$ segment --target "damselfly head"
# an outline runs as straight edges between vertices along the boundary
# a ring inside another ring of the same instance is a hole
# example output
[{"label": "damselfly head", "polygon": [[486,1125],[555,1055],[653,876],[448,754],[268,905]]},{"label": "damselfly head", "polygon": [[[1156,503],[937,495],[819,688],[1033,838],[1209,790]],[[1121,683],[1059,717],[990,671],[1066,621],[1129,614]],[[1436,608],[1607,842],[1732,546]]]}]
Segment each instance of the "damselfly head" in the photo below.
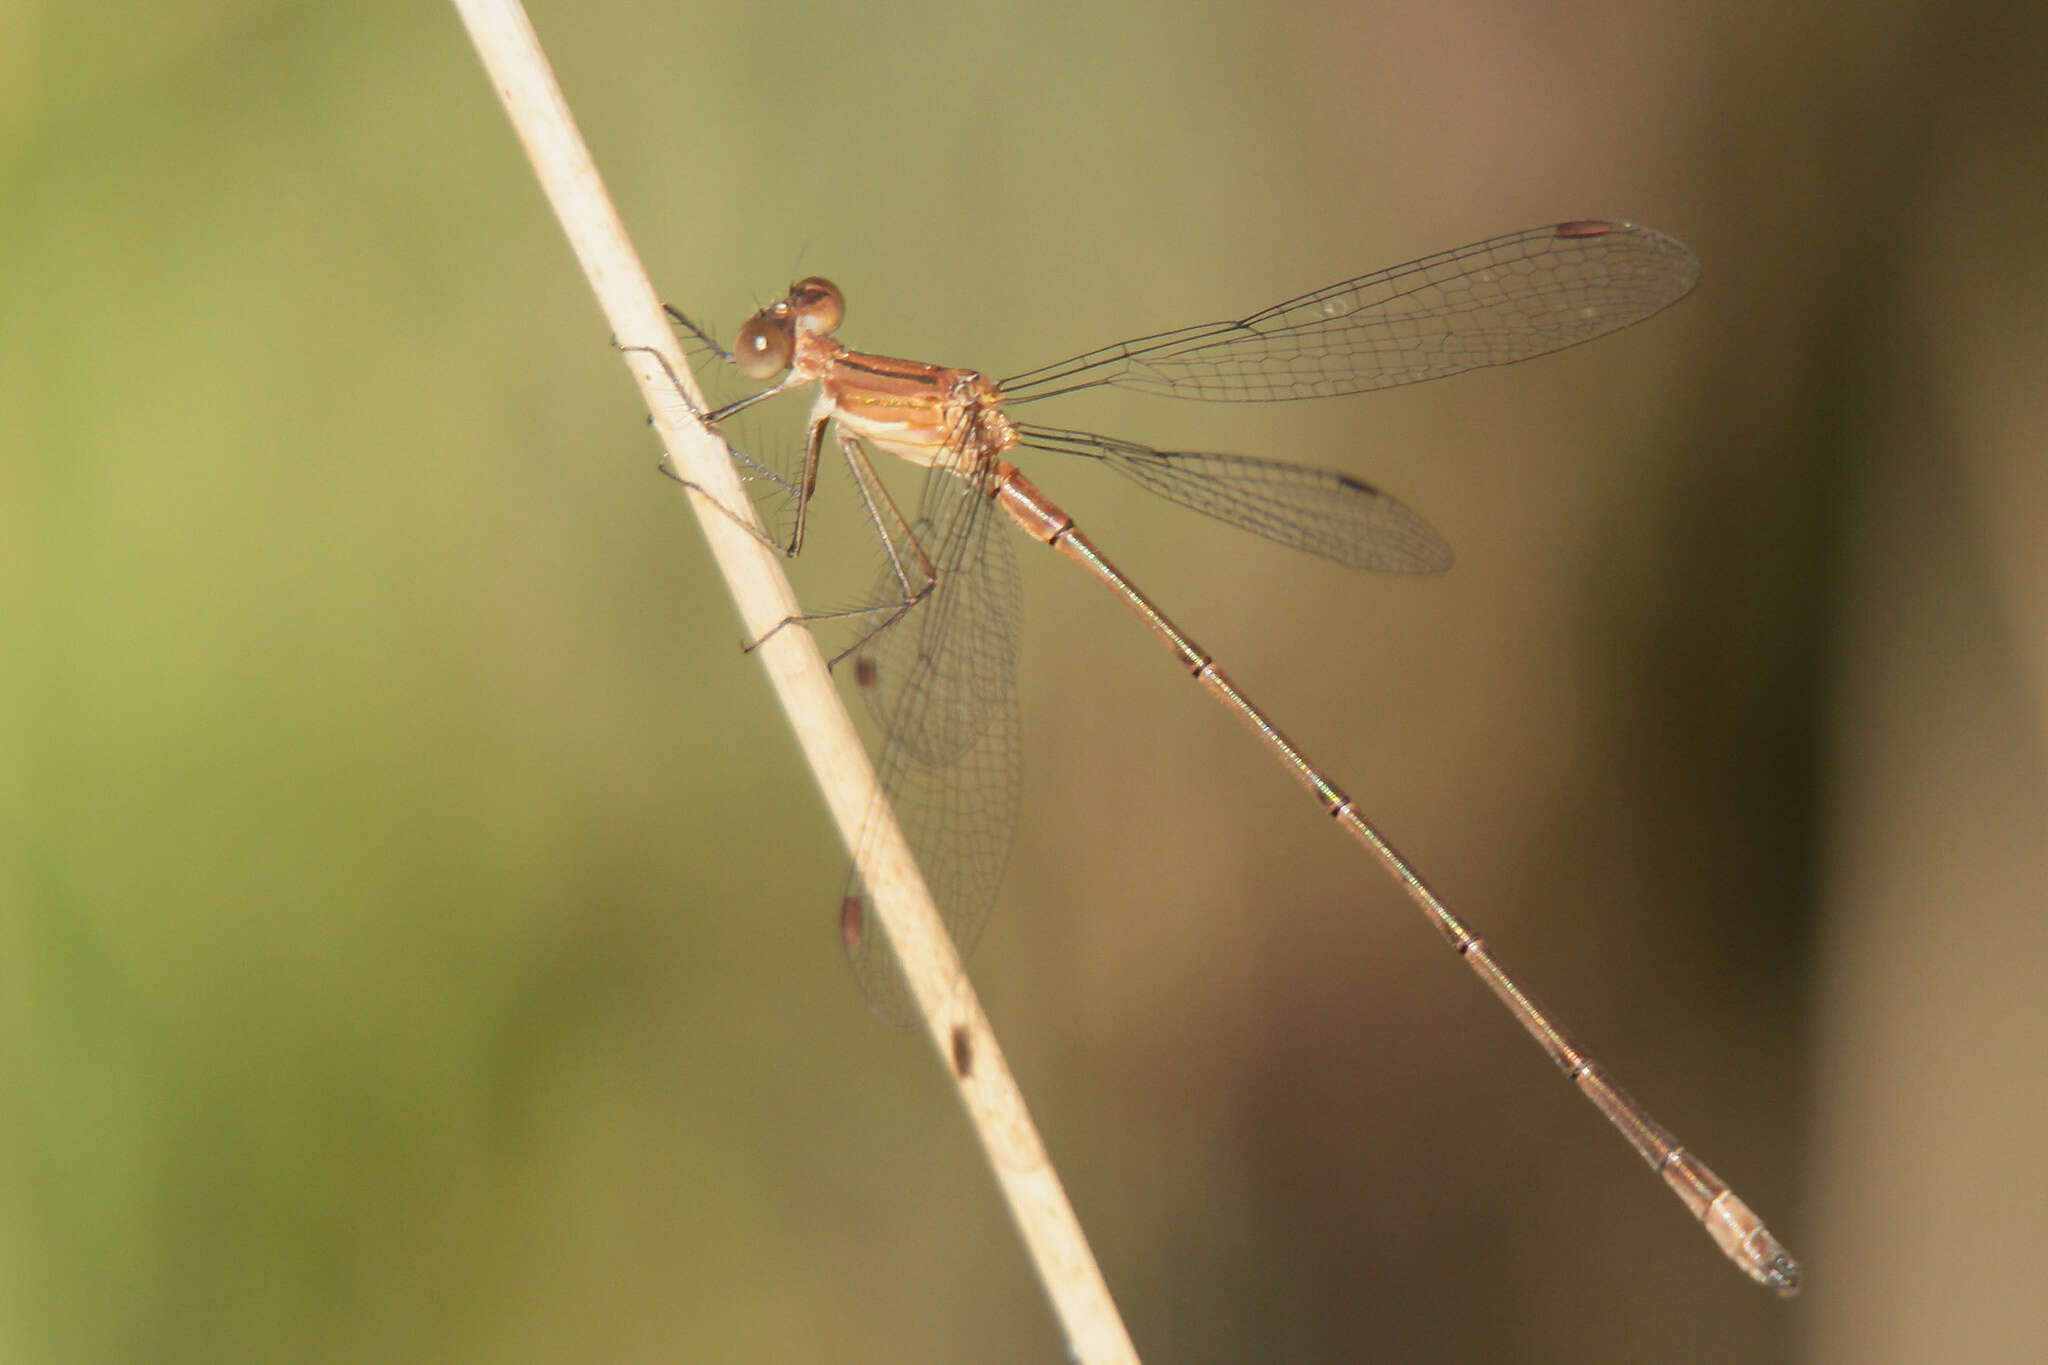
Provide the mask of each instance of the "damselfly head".
[{"label": "damselfly head", "polygon": [[829,280],[813,276],[794,283],[785,297],[753,314],[740,328],[734,347],[734,364],[746,378],[759,381],[772,379],[790,367],[796,348],[796,331],[823,336],[835,330],[844,317],[843,295]]}]

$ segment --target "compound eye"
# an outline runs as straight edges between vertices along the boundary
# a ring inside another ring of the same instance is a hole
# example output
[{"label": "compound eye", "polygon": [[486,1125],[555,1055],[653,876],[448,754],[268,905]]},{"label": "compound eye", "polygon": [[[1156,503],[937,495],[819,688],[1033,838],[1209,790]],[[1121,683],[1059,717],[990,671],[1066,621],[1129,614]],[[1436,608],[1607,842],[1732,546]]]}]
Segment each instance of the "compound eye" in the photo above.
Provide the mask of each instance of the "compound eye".
[{"label": "compound eye", "polygon": [[788,323],[758,313],[741,326],[734,348],[734,364],[744,377],[758,381],[774,378],[789,367],[792,353],[792,337]]},{"label": "compound eye", "polygon": [[826,278],[814,276],[803,279],[791,287],[786,299],[797,316],[797,325],[807,331],[816,334],[829,334],[837,329],[844,317],[844,300],[839,288]]}]

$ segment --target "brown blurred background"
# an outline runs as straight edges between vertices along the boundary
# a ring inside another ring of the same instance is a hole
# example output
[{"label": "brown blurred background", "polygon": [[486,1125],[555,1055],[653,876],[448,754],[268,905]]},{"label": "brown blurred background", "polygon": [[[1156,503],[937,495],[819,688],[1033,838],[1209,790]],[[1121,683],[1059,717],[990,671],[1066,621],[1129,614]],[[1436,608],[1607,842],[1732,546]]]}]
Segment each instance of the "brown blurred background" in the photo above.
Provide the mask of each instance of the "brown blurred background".
[{"label": "brown blurred background", "polygon": [[[1780,1304],[1739,1278],[1362,858],[1104,594],[1050,556],[1024,553],[1025,812],[1007,885],[974,972],[1142,1352],[1150,1361],[2024,1361],[2048,1355],[2043,833],[2048,833],[2048,193],[2041,5],[1486,3],[1414,6],[538,5],[558,73],[664,293],[724,328],[802,272],[839,280],[857,345],[1009,373],[1118,337],[1244,311],[1342,276],[1561,217],[1635,217],[1683,238],[1706,265],[1694,297],[1646,326],[1562,357],[1372,399],[1232,410],[1131,397],[1063,405],[1046,421],[1331,465],[1397,490],[1458,546],[1458,570],[1434,582],[1355,576],[1216,528],[1087,468],[1032,471],[1290,728],[1624,1082],[1738,1188],[1809,1265],[1808,1294]],[[449,9],[166,3],[113,16],[16,3],[0,19],[0,1300],[0,1359],[26,1361],[1056,1361],[1062,1344],[926,1045],[869,1023],[833,936],[842,857],[582,284]],[[852,522],[832,518],[798,587],[826,602]]]}]

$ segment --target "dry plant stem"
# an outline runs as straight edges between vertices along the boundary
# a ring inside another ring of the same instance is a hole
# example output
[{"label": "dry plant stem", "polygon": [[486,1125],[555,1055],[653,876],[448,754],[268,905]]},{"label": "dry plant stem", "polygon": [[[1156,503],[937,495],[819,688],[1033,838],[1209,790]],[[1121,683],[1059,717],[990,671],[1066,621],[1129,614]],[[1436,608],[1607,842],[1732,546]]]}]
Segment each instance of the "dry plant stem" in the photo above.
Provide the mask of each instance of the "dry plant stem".
[{"label": "dry plant stem", "polygon": [[[705,500],[706,494],[727,509],[750,508],[721,441],[696,421],[653,355],[624,352],[675,467],[699,490],[690,499],[751,638],[769,637],[757,651],[848,848],[869,848],[873,860],[861,869],[880,923],[897,953],[946,1074],[953,1077],[1077,1362],[1133,1362],[1138,1359],[1009,1070],[895,821],[876,800],[875,774],[809,632],[772,629],[800,611],[776,554]],[[616,338],[659,351],[701,411],[703,403],[520,5],[512,0],[454,1]],[[862,831],[879,807],[887,829]]]}]

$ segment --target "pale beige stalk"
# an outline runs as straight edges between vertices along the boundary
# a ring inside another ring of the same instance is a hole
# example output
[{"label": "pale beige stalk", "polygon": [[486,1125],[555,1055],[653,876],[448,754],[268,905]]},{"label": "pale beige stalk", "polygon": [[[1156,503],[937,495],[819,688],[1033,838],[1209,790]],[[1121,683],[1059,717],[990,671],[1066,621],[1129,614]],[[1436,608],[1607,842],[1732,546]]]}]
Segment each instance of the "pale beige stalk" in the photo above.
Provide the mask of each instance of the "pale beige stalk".
[{"label": "pale beige stalk", "polygon": [[[953,1078],[1077,1362],[1118,1362],[1138,1359],[1066,1196],[899,829],[877,797],[874,773],[809,631],[773,629],[800,610],[776,554],[697,494],[690,499],[751,638],[769,637],[756,652],[789,719],[847,847],[862,850],[862,874],[947,1075]],[[653,292],[522,10],[514,0],[454,0],[481,58],[617,339],[659,351],[701,409],[702,403]],[[625,353],[677,470],[725,508],[750,507],[720,440],[694,420],[659,363],[645,352]],[[887,827],[864,830],[871,818]]]}]

